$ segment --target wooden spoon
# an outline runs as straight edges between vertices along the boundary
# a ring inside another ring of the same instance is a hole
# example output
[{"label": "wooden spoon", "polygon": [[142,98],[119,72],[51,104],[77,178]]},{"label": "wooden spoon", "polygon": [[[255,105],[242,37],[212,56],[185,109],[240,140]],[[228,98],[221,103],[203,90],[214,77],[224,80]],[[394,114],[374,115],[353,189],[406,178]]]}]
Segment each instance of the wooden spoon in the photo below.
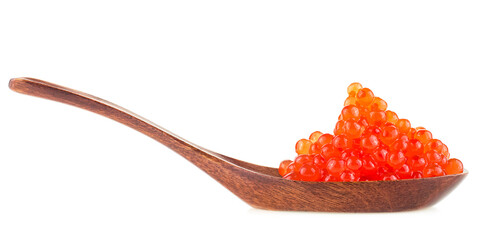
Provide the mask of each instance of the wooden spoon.
[{"label": "wooden spoon", "polygon": [[9,87],[17,92],[65,103],[94,112],[114,120],[130,127],[158,141],[179,154],[201,169],[247,203],[256,208],[275,210],[321,211],[330,212],[388,212],[417,209],[433,205],[455,188],[465,177],[467,173],[428,178],[393,181],[332,182],[310,182],[286,180],[279,175],[278,169],[261,166],[235,159],[203,148],[193,144],[175,135],[150,121],[112,103],[88,94],[40,80],[31,78],[15,78],[10,80]]}]

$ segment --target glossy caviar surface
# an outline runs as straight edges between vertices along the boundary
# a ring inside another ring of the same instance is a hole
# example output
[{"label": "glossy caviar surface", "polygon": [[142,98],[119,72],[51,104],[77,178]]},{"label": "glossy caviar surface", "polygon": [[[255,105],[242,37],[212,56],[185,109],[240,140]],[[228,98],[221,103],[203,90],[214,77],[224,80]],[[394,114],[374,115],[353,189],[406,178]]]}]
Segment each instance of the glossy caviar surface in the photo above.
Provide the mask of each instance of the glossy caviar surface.
[{"label": "glossy caviar surface", "polygon": [[279,170],[280,175],[285,179],[307,181],[382,181],[432,177],[462,173],[463,165],[461,161],[455,158],[450,158],[448,147],[441,141],[434,138],[431,132],[422,127],[414,128],[408,119],[401,118],[394,112],[387,109],[387,101],[374,95],[371,89],[362,87],[361,83],[351,83],[347,89],[348,95],[332,134],[315,131],[307,138],[299,140],[296,144],[295,149],[298,156],[293,160],[286,160],[280,163]]}]

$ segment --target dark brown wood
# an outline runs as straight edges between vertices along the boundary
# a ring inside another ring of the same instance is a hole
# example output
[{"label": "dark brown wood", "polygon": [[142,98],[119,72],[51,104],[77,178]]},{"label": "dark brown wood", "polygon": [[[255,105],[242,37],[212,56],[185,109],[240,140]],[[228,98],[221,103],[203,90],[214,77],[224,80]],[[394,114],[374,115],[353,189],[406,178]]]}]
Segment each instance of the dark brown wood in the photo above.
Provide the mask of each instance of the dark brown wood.
[{"label": "dark brown wood", "polygon": [[16,92],[48,99],[68,104],[94,112],[126,125],[160,142],[185,158],[212,177],[240,198],[255,208],[274,210],[320,211],[331,212],[390,212],[417,209],[433,205],[450,192],[465,178],[467,172],[461,174],[430,178],[393,181],[339,182],[308,182],[287,180],[280,177],[276,168],[264,167],[232,158],[203,148],[193,144],[175,135],[152,122],[114,104],[91,95],[33,78],[16,78],[10,80],[9,87]]}]

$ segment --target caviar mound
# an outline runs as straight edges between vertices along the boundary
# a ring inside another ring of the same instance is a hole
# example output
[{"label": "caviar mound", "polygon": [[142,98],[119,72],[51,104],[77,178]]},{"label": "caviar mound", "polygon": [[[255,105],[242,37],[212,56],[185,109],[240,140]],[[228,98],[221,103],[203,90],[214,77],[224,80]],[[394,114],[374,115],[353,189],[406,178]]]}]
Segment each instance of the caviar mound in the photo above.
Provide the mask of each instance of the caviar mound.
[{"label": "caviar mound", "polygon": [[387,109],[387,102],[381,98],[375,96],[371,89],[365,88],[359,83],[351,83],[347,89],[348,96],[345,101],[332,135],[316,131],[312,133],[308,139],[301,139],[296,143],[295,150],[298,155],[295,159],[282,161],[279,168],[280,175],[285,179],[307,181],[380,181],[433,177],[451,174],[458,174],[463,172],[463,165],[461,161],[455,158],[450,158],[448,147],[441,141],[434,138],[431,132],[422,127],[413,128],[409,120],[399,118],[395,112]]}]

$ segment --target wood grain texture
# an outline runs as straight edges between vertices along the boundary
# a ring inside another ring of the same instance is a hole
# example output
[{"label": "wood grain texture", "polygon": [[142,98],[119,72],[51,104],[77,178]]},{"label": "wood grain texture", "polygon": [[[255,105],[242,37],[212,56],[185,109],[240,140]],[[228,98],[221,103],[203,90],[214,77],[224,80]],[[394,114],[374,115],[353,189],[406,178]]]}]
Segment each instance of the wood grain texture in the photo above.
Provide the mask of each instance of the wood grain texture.
[{"label": "wood grain texture", "polygon": [[417,209],[433,205],[450,192],[466,177],[467,171],[461,174],[430,178],[388,181],[346,182],[308,182],[287,180],[280,177],[276,168],[264,167],[236,159],[202,148],[179,137],[157,125],[127,110],[107,101],[94,96],[71,89],[33,78],[15,78],[10,80],[9,87],[16,92],[52,100],[76,106],[107,117],[130,127],[156,140],[176,152],[215,179],[221,184],[247,203],[256,208],[272,210],[316,211],[335,212],[390,212]]}]

